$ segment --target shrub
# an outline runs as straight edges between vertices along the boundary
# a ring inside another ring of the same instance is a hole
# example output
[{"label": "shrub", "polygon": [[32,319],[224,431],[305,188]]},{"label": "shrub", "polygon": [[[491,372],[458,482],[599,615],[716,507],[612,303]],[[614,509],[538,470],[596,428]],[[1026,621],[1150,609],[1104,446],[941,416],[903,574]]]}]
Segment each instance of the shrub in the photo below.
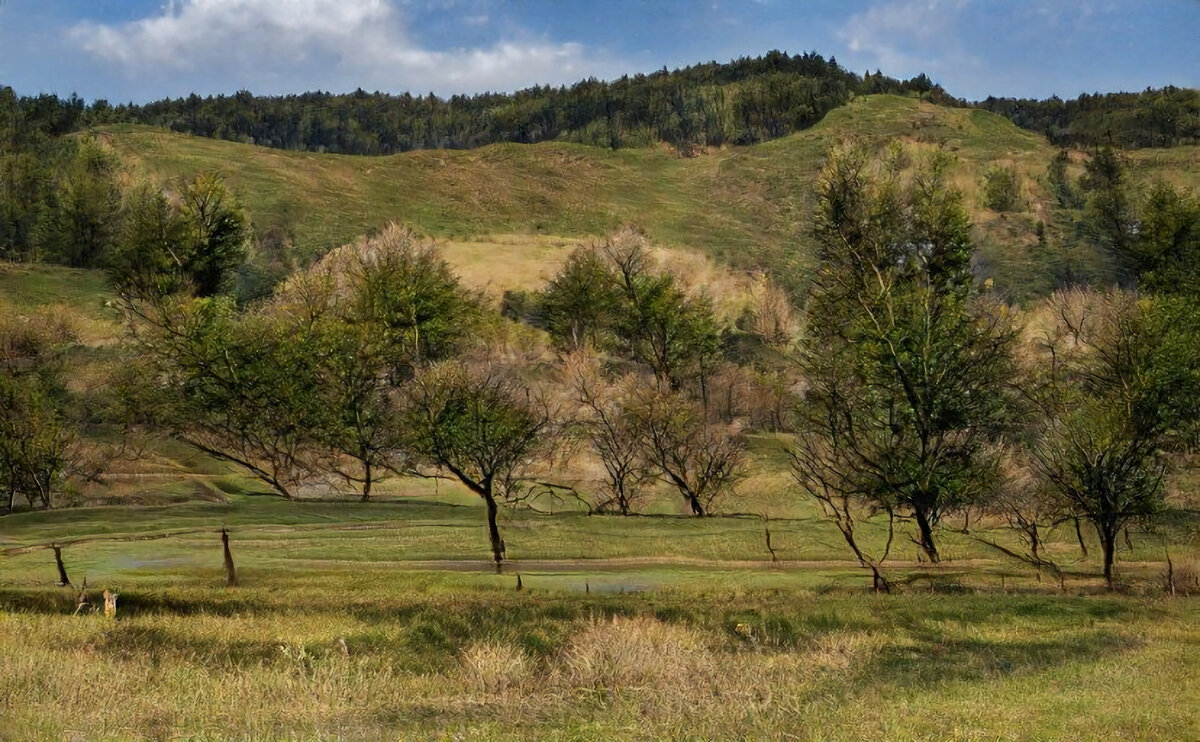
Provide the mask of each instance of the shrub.
[{"label": "shrub", "polygon": [[985,207],[995,212],[1011,212],[1019,210],[1021,203],[1017,173],[1014,167],[1008,166],[995,165],[985,173],[983,185],[984,203]]}]

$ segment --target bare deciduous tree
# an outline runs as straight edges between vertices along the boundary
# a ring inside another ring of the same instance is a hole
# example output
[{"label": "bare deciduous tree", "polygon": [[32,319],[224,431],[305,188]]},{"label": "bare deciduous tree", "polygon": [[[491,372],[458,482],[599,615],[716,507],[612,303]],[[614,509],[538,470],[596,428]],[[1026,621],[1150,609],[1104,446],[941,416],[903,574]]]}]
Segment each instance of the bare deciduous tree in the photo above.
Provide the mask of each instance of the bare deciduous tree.
[{"label": "bare deciduous tree", "polygon": [[644,456],[659,479],[677,490],[693,514],[699,517],[708,515],[718,500],[730,494],[742,473],[745,456],[745,442],[738,426],[708,422],[703,406],[682,393],[663,389],[648,384],[636,392],[630,412]]},{"label": "bare deciduous tree", "polygon": [[643,454],[638,428],[629,408],[633,388],[644,380],[632,374],[612,382],[605,378],[597,363],[589,359],[576,357],[568,360],[566,374],[580,412],[575,424],[579,428],[591,451],[602,463],[605,472],[604,495],[595,505],[597,511],[615,510],[624,516],[634,512],[651,474]]},{"label": "bare deciduous tree", "polygon": [[[832,520],[860,564],[871,570],[875,592],[890,592],[890,584],[882,570],[883,562],[888,558],[894,538],[895,515],[889,502],[879,502],[870,487],[864,487],[856,475],[863,464],[854,445],[842,445],[843,427],[832,422],[825,428],[807,427],[798,434],[796,445],[789,449],[793,476],[800,487],[817,501],[828,518]],[[887,515],[887,537],[884,546],[873,554],[859,539],[859,526],[863,521],[882,513]]]},{"label": "bare deciduous tree", "polygon": [[1071,518],[1061,501],[1045,490],[1038,478],[1035,465],[1023,451],[1009,448],[1000,455],[1002,472],[996,491],[986,510],[1006,520],[1010,528],[1015,531],[1026,549],[1026,553],[1017,552],[980,535],[973,535],[976,540],[1038,568],[1046,568],[1057,574],[1059,567],[1042,553],[1046,531]]}]

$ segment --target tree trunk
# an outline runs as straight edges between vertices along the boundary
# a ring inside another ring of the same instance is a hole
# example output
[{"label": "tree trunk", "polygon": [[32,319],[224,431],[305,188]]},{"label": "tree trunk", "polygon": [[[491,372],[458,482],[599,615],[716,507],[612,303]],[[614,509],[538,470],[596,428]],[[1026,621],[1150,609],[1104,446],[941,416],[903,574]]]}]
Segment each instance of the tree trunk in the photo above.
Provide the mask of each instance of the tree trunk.
[{"label": "tree trunk", "polygon": [[497,523],[498,506],[493,495],[489,493],[482,495],[487,507],[487,512],[490,542],[495,566],[497,573],[501,572],[501,567],[505,554],[505,547],[500,535]]},{"label": "tree trunk", "polygon": [[914,508],[914,515],[918,525],[920,538],[918,544],[928,557],[932,563],[936,564],[940,561],[931,526],[925,508]]},{"label": "tree trunk", "polygon": [[1080,520],[1078,517],[1074,517],[1073,520],[1078,543],[1081,549],[1082,556],[1086,558],[1088,555],[1088,550],[1082,532]]},{"label": "tree trunk", "polygon": [[1116,588],[1114,573],[1115,552],[1117,535],[1117,529],[1103,529],[1097,528],[1100,537],[1103,553],[1103,564],[1104,576],[1107,586],[1111,589]]},{"label": "tree trunk", "polygon": [[870,565],[873,575],[873,591],[877,593],[890,593],[890,584],[880,571],[876,564],[872,563]]},{"label": "tree trunk", "polygon": [[630,504],[626,489],[624,482],[625,477],[614,477],[614,490],[616,497],[616,501],[619,513],[623,516],[629,516]]},{"label": "tree trunk", "polygon": [[765,513],[763,517],[765,543],[766,541],[766,547],[770,554],[772,562],[777,561],[777,555],[771,543],[771,533],[769,527],[769,517]]},{"label": "tree trunk", "polygon": [[360,501],[365,503],[369,501],[372,488],[372,468],[370,462],[364,459],[363,463],[364,467],[364,479],[362,492]]},{"label": "tree trunk", "polygon": [[51,546],[54,552],[57,569],[59,574],[59,581],[58,586],[62,587],[67,586],[71,586],[61,555],[61,547],[56,544]]},{"label": "tree trunk", "polygon": [[235,567],[231,552],[229,545],[229,536],[226,529],[222,528],[221,535],[223,547],[224,565],[226,574],[227,586],[235,586],[238,584]]},{"label": "tree trunk", "polygon": [[698,517],[705,517],[706,513],[703,505],[695,495],[689,494],[688,497],[688,501],[693,514]]}]

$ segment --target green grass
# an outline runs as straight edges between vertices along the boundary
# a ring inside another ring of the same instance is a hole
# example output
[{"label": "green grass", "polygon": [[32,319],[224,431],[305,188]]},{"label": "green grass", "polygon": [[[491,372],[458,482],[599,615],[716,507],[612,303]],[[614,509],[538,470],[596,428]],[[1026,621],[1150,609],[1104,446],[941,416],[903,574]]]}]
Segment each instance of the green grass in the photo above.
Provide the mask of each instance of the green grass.
[{"label": "green grass", "polygon": [[14,307],[27,309],[56,304],[67,304],[99,310],[112,296],[103,276],[99,271],[67,268],[47,265],[0,263],[0,297]]},{"label": "green grass", "polygon": [[0,262],[0,312],[35,313],[46,313],[66,319],[84,345],[101,345],[110,343],[120,335],[119,313],[106,303],[114,298],[101,271],[66,268],[59,266]]},{"label": "green grass", "polygon": [[[396,220],[442,240],[476,242],[471,265],[476,271],[510,273],[513,247],[544,251],[546,234],[569,240],[603,236],[626,222],[639,225],[661,246],[698,250],[740,268],[766,265],[801,274],[811,266],[810,218],[818,170],[830,146],[847,137],[862,137],[881,147],[898,140],[918,152],[939,149],[954,156],[950,179],[964,191],[981,249],[981,267],[1000,290],[1021,301],[1049,290],[1046,256],[1035,255],[1037,221],[1052,222],[1056,206],[1041,180],[1056,150],[1045,139],[987,111],[940,107],[911,98],[874,94],[834,110],[809,130],[758,145],[715,149],[687,159],[663,148],[612,151],[558,141],[531,145],[500,144],[467,151],[419,151],[381,158],[288,152],[131,126],[105,128],[99,132],[129,166],[133,178],[177,183],[203,170],[217,170],[226,177],[260,229],[283,224],[295,232],[297,248],[305,255],[317,254]],[[1145,184],[1161,178],[1178,185],[1199,188],[1196,147],[1131,152],[1134,179]],[[979,185],[984,172],[996,163],[1015,167],[1024,205],[1018,214],[996,214],[983,208]],[[545,271],[544,259],[529,266],[534,274]]]}]

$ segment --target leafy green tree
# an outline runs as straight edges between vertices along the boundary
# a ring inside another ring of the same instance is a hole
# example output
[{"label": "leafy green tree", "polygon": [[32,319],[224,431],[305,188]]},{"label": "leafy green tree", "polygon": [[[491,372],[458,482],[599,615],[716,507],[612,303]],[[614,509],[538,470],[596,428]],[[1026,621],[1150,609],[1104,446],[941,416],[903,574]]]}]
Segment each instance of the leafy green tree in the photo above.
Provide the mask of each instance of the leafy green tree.
[{"label": "leafy green tree", "polygon": [[533,462],[550,451],[554,443],[553,418],[548,408],[536,400],[529,389],[519,382],[496,374],[473,374],[457,363],[449,362],[431,368],[419,375],[408,388],[406,412],[403,418],[404,448],[412,457],[411,466],[428,466],[452,476],[481,498],[486,506],[490,548],[498,572],[506,550],[497,521],[499,505],[520,495]]},{"label": "leafy green tree", "polygon": [[616,235],[604,247],[620,299],[615,316],[611,336],[611,347],[619,353],[648,367],[658,380],[678,390],[691,380],[698,380],[702,394],[706,394],[706,380],[719,359],[721,349],[717,323],[710,299],[702,293],[692,298],[680,288],[672,274],[653,272],[644,237],[640,233],[626,229]]},{"label": "leafy green tree", "polygon": [[1047,170],[1047,179],[1050,189],[1055,196],[1060,206],[1069,209],[1080,209],[1084,206],[1083,196],[1078,187],[1071,179],[1067,170],[1070,160],[1070,153],[1066,150],[1061,150],[1051,161]]},{"label": "leafy green tree", "polygon": [[160,191],[146,187],[136,190],[127,201],[124,236],[106,260],[106,270],[114,287],[128,300],[155,301],[184,289],[197,297],[209,297],[221,292],[245,257],[249,235],[244,213],[215,174],[201,174],[183,189],[181,204],[175,205]]},{"label": "leafy green tree", "polygon": [[1087,199],[1084,211],[1084,223],[1090,231],[1095,241],[1110,250],[1118,259],[1128,263],[1130,258],[1130,248],[1134,240],[1136,214],[1124,165],[1119,155],[1110,147],[1104,147],[1097,151],[1086,163],[1081,185]]},{"label": "leafy green tree", "polygon": [[1140,289],[1157,293],[1187,295],[1200,298],[1200,201],[1188,191],[1177,191],[1167,183],[1159,183],[1151,191],[1142,207],[1135,241],[1131,247]]},{"label": "leafy green tree", "polygon": [[318,366],[323,350],[313,333],[296,333],[294,326],[266,313],[237,314],[230,298],[218,297],[203,299],[178,298],[162,303],[139,330],[142,352],[153,363],[155,386],[138,390],[129,403],[151,411],[157,424],[171,431],[173,436],[197,449],[246,469],[285,498],[293,498],[295,487],[315,474],[323,452],[318,432],[327,429],[330,410],[326,405]]},{"label": "leafy green tree", "polygon": [[197,297],[207,297],[219,293],[232,273],[245,259],[249,237],[246,216],[219,176],[214,173],[202,173],[194,178],[182,191],[182,216],[189,229],[189,245],[181,267]]},{"label": "leafy green tree", "polygon": [[49,508],[62,484],[72,459],[71,448],[74,438],[74,425],[64,411],[66,392],[64,373],[64,353],[73,341],[72,333],[65,324],[46,317],[24,317],[9,311],[0,316],[0,493],[5,499],[6,512],[13,512],[20,497],[32,508]]},{"label": "leafy green tree", "polygon": [[1064,101],[1055,96],[1043,101],[989,98],[976,105],[1009,118],[1018,126],[1043,133],[1056,146],[1098,147],[1104,145],[1127,148],[1166,147],[1194,143],[1200,139],[1200,90],[1168,86],[1134,93],[1084,94],[1073,100]]},{"label": "leafy green tree", "polygon": [[[398,416],[377,336],[370,325],[350,323],[334,316],[326,316],[309,328],[319,348],[316,372],[320,379],[319,402],[328,412],[320,429],[312,433],[330,452],[329,467],[350,484],[358,486],[362,501],[367,502],[371,497],[374,485],[395,467],[400,448]],[[344,465],[343,459],[354,462],[353,466]]]},{"label": "leafy green tree", "polygon": [[1021,206],[1020,188],[1016,170],[1013,166],[994,165],[986,171],[983,177],[983,198],[986,208],[998,212],[1009,212],[1018,211]]},{"label": "leafy green tree", "polygon": [[54,494],[63,481],[69,461],[69,448],[73,438],[71,428],[52,392],[31,379],[0,376],[0,491],[7,495],[7,511],[14,510],[19,495],[32,507],[50,508]]},{"label": "leafy green tree", "polygon": [[57,178],[52,209],[45,214],[42,229],[46,255],[55,261],[74,267],[93,267],[101,265],[119,236],[121,227],[121,194],[116,179],[118,162],[91,138],[84,138],[67,150]]},{"label": "leafy green tree", "polygon": [[632,227],[617,231],[602,247],[578,249],[540,297],[547,328],[559,349],[578,350],[591,344],[648,367],[658,379],[678,389],[697,381],[702,395],[707,394],[707,380],[722,355],[719,328],[710,299],[703,292],[691,297],[671,274],[656,271],[643,234]]},{"label": "leafy green tree", "polygon": [[1039,437],[1031,449],[1040,475],[1068,511],[1088,520],[1096,529],[1102,546],[1104,575],[1110,586],[1115,584],[1114,568],[1118,534],[1130,522],[1152,520],[1164,510],[1163,483],[1168,466],[1163,452],[1194,446],[1200,412],[1200,360],[1197,356],[1195,330],[1200,314],[1195,305],[1181,300],[1146,299],[1119,290],[1106,294],[1077,291],[1057,295],[1052,303],[1061,323],[1045,343],[1043,357],[1036,360],[1043,377],[1036,386],[1043,416]]},{"label": "leafy green tree", "polygon": [[51,172],[41,153],[34,151],[18,151],[0,154],[0,254],[4,259],[37,261],[44,258],[42,232],[47,221],[52,201]]},{"label": "leafy green tree", "polygon": [[393,374],[399,378],[413,373],[417,368],[452,357],[470,334],[478,314],[478,304],[472,294],[460,284],[456,275],[432,244],[422,241],[409,230],[393,226],[368,242],[366,250],[348,270],[350,297],[345,316],[351,322],[373,325],[378,328]]},{"label": "leafy green tree", "polygon": [[898,173],[874,164],[863,146],[852,144],[833,149],[821,175],[816,227],[821,262],[808,306],[809,323],[800,365],[809,387],[799,408],[802,434],[794,451],[796,476],[814,496],[829,491],[875,504],[876,509],[911,517],[918,527],[917,543],[934,563],[939,557],[934,532],[944,514],[987,497],[997,472],[991,444],[1006,426],[1006,389],[1010,376],[1014,332],[1002,307],[979,304],[972,291],[970,226],[959,193],[944,185],[944,163],[936,161],[903,184]]},{"label": "leafy green tree", "polygon": [[566,350],[580,350],[587,346],[599,348],[602,340],[607,341],[614,327],[621,297],[612,272],[602,252],[594,247],[581,247],[572,252],[561,270],[540,294],[541,316],[557,347]]},{"label": "leafy green tree", "polygon": [[187,249],[187,227],[181,215],[160,190],[143,187],[132,192],[126,199],[123,234],[117,245],[109,253],[105,261],[106,274],[119,295],[130,301],[156,301],[182,290],[185,278],[182,268]]},{"label": "leafy green tree", "polygon": [[[362,500],[367,501],[379,476],[396,467],[400,449],[395,396],[419,369],[450,357],[463,344],[477,321],[478,307],[434,248],[408,230],[393,226],[376,236],[332,251],[310,270],[287,281],[268,310],[289,319],[298,336],[312,336],[320,349],[317,365],[323,403],[331,412],[317,436],[335,453],[331,467],[344,479],[361,487]],[[353,469],[343,465],[338,456],[358,462]]]}]

